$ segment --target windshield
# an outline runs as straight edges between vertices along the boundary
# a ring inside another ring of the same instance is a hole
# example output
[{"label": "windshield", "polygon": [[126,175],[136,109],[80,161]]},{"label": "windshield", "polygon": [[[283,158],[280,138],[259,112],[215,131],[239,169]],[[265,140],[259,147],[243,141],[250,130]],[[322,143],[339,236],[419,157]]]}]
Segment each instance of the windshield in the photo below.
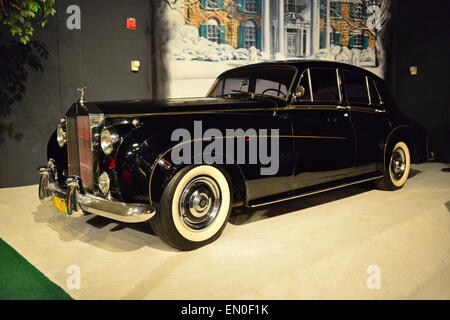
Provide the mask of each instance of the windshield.
[{"label": "windshield", "polygon": [[248,95],[252,94],[268,96],[284,99],[287,99],[293,81],[296,74],[296,70],[294,67],[286,66],[265,66],[261,67],[257,67],[249,68],[228,72],[217,80],[212,87],[208,96],[211,97],[220,97],[243,94]]}]

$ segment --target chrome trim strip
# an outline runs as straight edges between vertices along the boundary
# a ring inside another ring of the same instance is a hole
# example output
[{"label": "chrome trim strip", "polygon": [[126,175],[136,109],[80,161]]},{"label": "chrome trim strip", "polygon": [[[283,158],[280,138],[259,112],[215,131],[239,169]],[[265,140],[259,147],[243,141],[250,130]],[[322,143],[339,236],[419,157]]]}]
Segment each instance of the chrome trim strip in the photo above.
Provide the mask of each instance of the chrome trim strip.
[{"label": "chrome trim strip", "polygon": [[249,207],[254,208],[277,203],[295,199],[304,197],[320,193],[337,189],[353,185],[370,181],[382,178],[385,176],[378,176],[376,177],[370,178],[362,180],[360,180],[348,183],[337,186],[319,190],[302,194],[285,198],[267,202],[259,204],[252,205]]},{"label": "chrome trim strip", "polygon": [[340,103],[344,103],[343,98],[343,88],[340,76],[340,73],[338,67],[336,70],[336,74],[338,87]]},{"label": "chrome trim strip", "polygon": [[118,114],[108,115],[109,118],[124,117],[128,118],[131,117],[154,116],[165,115],[172,115],[195,114],[222,113],[225,112],[239,112],[262,111],[279,111],[295,109],[321,110],[336,109],[336,105],[325,105],[327,104],[319,105],[311,105],[309,100],[307,103],[306,101],[301,104],[297,105],[290,104],[284,107],[276,108],[259,108],[237,109],[233,109],[211,110],[191,111],[181,112],[169,112],[153,113],[131,114]]},{"label": "chrome trim strip", "polygon": [[[138,203],[126,203],[113,200],[109,200],[90,194],[83,194],[77,193],[77,201],[79,206],[84,211],[106,217],[118,221],[130,223],[136,223],[148,221],[156,214],[156,210],[152,206]],[[48,186],[48,191],[51,195],[66,198],[67,191],[54,183],[50,183]],[[83,215],[82,212],[76,212],[75,210],[71,216],[75,217]]]},{"label": "chrome trim strip", "polygon": [[310,70],[309,68],[307,69],[308,75],[309,86],[310,92],[311,102],[314,102],[314,99],[313,90],[311,78]]},{"label": "chrome trim strip", "polygon": [[370,90],[369,84],[369,80],[367,76],[365,76],[366,82],[366,89],[368,93],[369,103],[369,105],[372,105],[372,100]]}]

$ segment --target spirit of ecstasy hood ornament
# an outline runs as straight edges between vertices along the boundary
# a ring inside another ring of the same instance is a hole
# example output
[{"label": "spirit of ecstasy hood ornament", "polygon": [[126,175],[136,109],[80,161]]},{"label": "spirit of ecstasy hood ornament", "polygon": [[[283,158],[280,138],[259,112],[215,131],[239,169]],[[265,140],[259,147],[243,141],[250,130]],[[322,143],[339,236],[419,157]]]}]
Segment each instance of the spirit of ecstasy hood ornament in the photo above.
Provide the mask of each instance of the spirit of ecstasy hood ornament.
[{"label": "spirit of ecstasy hood ornament", "polygon": [[80,96],[79,103],[82,107],[86,109],[84,104],[85,102],[85,96],[87,89],[87,87],[82,87],[84,88],[79,88],[76,90],[80,92]]}]

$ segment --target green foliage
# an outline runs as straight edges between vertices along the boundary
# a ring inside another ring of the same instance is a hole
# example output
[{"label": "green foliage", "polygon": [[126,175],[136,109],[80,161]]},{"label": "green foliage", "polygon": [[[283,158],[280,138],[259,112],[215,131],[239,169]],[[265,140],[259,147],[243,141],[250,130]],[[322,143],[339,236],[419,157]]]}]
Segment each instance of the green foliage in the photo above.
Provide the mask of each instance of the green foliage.
[{"label": "green foliage", "polygon": [[53,16],[56,12],[55,7],[55,0],[0,0],[0,22],[8,26],[10,34],[14,37],[17,37],[22,44],[27,44],[34,33],[34,27],[36,24],[43,27],[47,24],[49,16]]}]

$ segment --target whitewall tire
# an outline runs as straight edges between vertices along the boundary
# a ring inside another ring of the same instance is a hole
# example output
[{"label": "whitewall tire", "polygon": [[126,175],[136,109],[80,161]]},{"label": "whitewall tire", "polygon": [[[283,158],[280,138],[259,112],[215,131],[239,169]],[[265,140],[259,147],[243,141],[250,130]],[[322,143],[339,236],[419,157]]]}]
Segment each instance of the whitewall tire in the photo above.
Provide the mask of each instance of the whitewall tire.
[{"label": "whitewall tire", "polygon": [[215,166],[201,165],[187,167],[179,171],[170,181],[164,191],[161,199],[159,211],[151,221],[152,227],[157,235],[167,244],[180,250],[192,250],[205,245],[215,240],[219,237],[227,223],[231,211],[232,195],[229,179],[226,173]]},{"label": "whitewall tire", "polygon": [[411,157],[409,149],[405,142],[400,141],[390,146],[389,155],[389,162],[385,171],[385,176],[377,182],[377,186],[381,189],[386,190],[398,190],[404,186],[408,178],[410,172],[411,164]]}]

